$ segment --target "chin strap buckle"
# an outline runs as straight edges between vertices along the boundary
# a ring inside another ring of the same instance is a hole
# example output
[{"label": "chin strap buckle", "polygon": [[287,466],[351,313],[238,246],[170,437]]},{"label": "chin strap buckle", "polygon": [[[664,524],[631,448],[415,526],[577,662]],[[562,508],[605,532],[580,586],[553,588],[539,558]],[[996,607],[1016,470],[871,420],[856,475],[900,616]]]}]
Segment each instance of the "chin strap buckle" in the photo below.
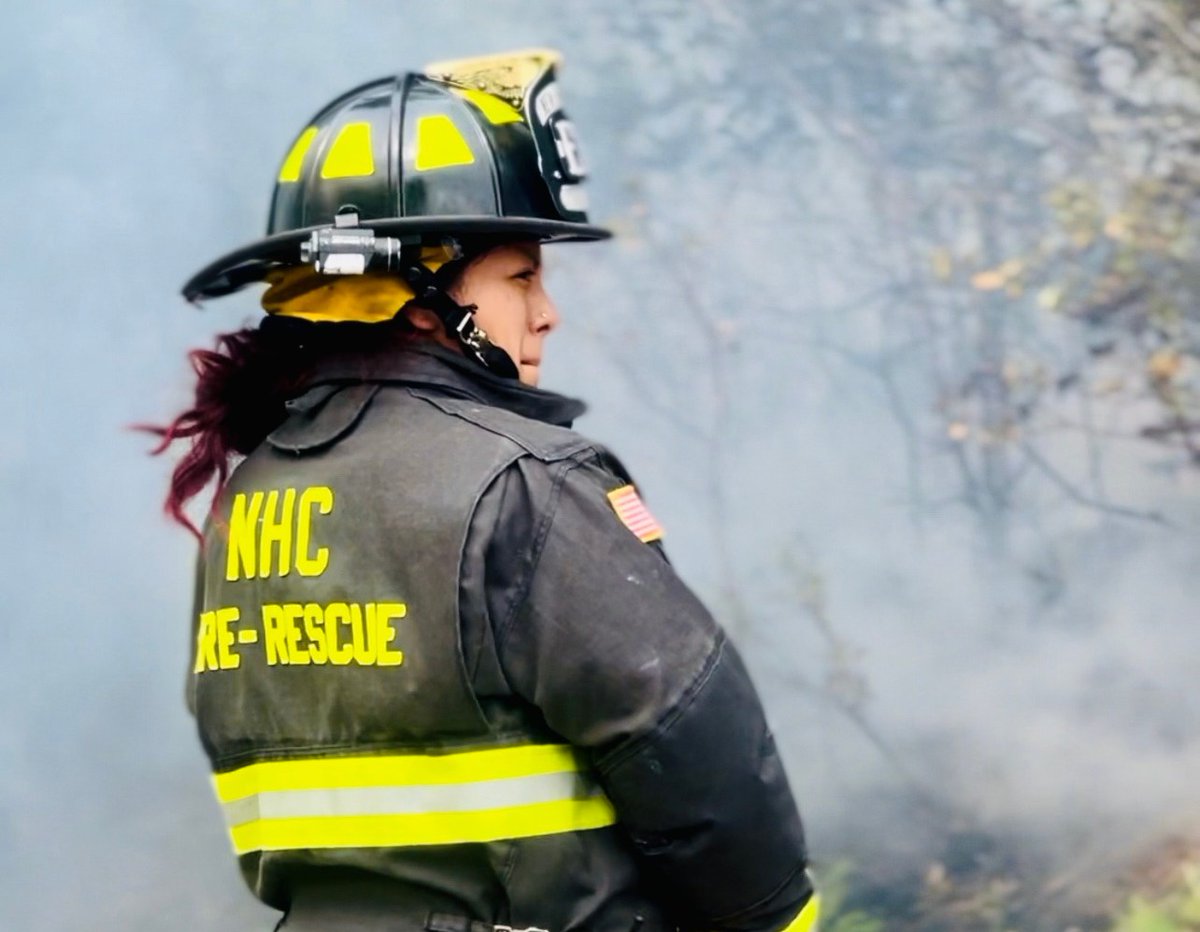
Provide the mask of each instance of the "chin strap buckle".
[{"label": "chin strap buckle", "polygon": [[520,372],[508,353],[490,341],[485,331],[475,324],[473,315],[477,307],[473,305],[461,305],[450,296],[439,282],[437,276],[421,263],[418,250],[409,250],[402,255],[400,272],[416,293],[416,301],[437,314],[447,334],[456,339],[465,355],[493,374],[517,380]]},{"label": "chin strap buckle", "polygon": [[[436,275],[421,262],[420,253],[421,236],[395,238],[375,235],[374,230],[359,227],[359,215],[352,210],[336,214],[334,226],[314,230],[300,246],[300,261],[312,265],[316,272],[327,275],[363,275],[369,265],[390,269],[395,266],[417,294],[417,300],[437,314],[448,334],[457,339],[465,354],[490,372],[503,377],[516,379],[520,375],[517,367],[507,353],[492,343],[485,332],[473,322],[474,305],[461,306],[448,295]],[[457,240],[449,239],[443,242],[457,260],[463,255]]]}]

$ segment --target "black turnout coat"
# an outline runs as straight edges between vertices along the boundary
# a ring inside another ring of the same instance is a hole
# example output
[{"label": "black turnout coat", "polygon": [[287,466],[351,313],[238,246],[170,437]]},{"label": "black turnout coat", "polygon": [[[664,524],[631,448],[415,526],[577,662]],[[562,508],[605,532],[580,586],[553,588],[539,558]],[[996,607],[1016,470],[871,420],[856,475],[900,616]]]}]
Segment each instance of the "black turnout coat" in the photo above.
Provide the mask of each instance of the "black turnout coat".
[{"label": "black turnout coat", "polygon": [[623,467],[606,450],[569,429],[580,403],[497,377],[439,347],[418,347],[369,358],[349,356],[326,361],[290,408],[287,420],[235,471],[208,523],[197,582],[194,663],[188,694],[243,873],[258,897],[286,912],[283,929],[429,929],[435,932],[484,932],[499,927],[618,932],[682,929],[774,930],[815,928],[801,822],[759,700],[734,645],[671,567]]}]

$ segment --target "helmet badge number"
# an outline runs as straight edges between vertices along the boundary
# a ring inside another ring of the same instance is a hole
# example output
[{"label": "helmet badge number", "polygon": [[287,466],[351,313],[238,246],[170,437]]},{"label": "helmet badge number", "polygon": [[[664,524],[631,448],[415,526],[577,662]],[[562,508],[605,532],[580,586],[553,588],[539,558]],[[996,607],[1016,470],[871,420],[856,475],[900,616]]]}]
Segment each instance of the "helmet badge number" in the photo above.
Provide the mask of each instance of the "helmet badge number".
[{"label": "helmet badge number", "polygon": [[572,180],[579,180],[586,177],[587,170],[579,143],[578,136],[573,123],[565,117],[556,120],[550,124],[550,128],[557,151],[567,174]]},{"label": "helmet badge number", "polygon": [[539,124],[544,127],[554,144],[562,169],[568,180],[577,181],[586,177],[587,171],[581,149],[577,132],[573,124],[563,110],[561,95],[557,82],[550,82],[537,95],[533,103],[533,110]]}]

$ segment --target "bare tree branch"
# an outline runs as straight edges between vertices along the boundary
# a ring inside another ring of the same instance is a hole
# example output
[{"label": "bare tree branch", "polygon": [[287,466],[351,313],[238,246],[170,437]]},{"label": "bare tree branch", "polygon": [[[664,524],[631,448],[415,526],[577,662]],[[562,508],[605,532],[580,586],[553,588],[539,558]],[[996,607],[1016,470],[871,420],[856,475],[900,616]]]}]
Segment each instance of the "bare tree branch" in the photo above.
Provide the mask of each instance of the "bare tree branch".
[{"label": "bare tree branch", "polygon": [[1021,443],[1020,448],[1030,462],[1036,467],[1073,501],[1098,511],[1116,516],[1137,520],[1146,521],[1168,527],[1175,526],[1158,512],[1145,512],[1095,499],[1082,491],[1056,469],[1029,444]]}]

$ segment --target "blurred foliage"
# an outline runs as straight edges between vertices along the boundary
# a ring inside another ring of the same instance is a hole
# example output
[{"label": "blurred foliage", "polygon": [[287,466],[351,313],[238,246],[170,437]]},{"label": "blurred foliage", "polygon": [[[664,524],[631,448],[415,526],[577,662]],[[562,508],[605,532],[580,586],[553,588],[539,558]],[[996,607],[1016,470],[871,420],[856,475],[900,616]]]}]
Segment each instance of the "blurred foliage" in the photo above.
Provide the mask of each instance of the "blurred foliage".
[{"label": "blurred foliage", "polygon": [[1178,865],[1177,880],[1168,889],[1156,895],[1133,894],[1119,915],[1111,932],[1200,932],[1200,862],[1190,861]]},{"label": "blurred foliage", "polygon": [[1107,912],[1098,901],[1092,908],[1053,908],[1045,893],[1009,871],[974,870],[963,872],[938,861],[928,865],[920,885],[904,900],[893,899],[884,905],[878,888],[847,858],[821,867],[817,876],[822,898],[822,929],[826,932],[1025,932],[1030,928],[1074,932],[1200,932],[1200,863],[1188,855],[1176,862],[1177,852],[1168,845],[1158,856],[1151,870],[1144,863],[1139,871],[1116,882],[1128,891],[1121,905]]},{"label": "blurred foliage", "polygon": [[[708,1],[685,6],[654,0],[649,21],[593,9],[587,29],[613,35],[613,67],[656,76],[642,91],[647,110],[630,127],[629,147],[651,169],[630,182],[629,214],[618,221],[626,246],[646,258],[644,300],[680,305],[683,313],[654,332],[688,363],[688,376],[668,390],[625,368],[645,403],[692,414],[680,429],[711,446],[714,463],[737,441],[726,429],[756,334],[817,347],[870,375],[907,440],[907,484],[914,515],[957,504],[976,516],[994,554],[1006,553],[1014,514],[1058,500],[1126,519],[1163,522],[1162,515],[1113,501],[1105,479],[1111,452],[1125,442],[1161,451],[1160,468],[1171,473],[1200,467],[1200,27],[1196,3],[1177,0],[870,0],[854,5],[766,0],[751,6]],[[798,282],[793,257],[771,254],[814,239],[838,283]],[[1083,467],[1063,464],[1052,449],[1061,437],[1079,437],[1089,449]],[[720,239],[726,225],[763,236],[734,248]],[[864,295],[822,310],[812,296],[818,291]],[[637,333],[635,324],[612,337],[623,355]]]},{"label": "blurred foliage", "polygon": [[847,907],[847,900],[853,884],[854,867],[851,861],[843,859],[822,867],[818,875],[818,886],[821,897],[821,929],[825,932],[883,932],[887,927],[883,920],[862,909]]}]

